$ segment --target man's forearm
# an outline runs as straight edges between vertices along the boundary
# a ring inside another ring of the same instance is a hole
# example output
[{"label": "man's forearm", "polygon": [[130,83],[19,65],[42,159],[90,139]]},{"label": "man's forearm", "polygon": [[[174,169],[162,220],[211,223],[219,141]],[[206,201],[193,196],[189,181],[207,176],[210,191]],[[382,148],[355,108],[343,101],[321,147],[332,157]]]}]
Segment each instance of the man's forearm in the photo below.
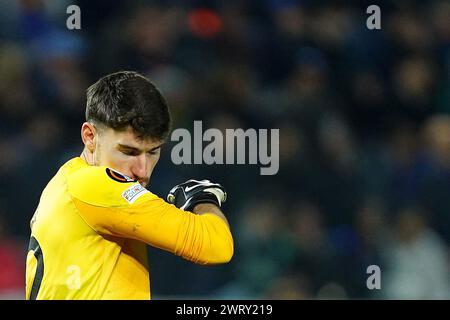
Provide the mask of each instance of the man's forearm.
[{"label": "man's forearm", "polygon": [[202,214],[211,213],[216,215],[222,219],[227,225],[229,228],[229,224],[225,216],[219,207],[213,204],[209,203],[200,203],[194,207],[193,212],[196,214]]}]

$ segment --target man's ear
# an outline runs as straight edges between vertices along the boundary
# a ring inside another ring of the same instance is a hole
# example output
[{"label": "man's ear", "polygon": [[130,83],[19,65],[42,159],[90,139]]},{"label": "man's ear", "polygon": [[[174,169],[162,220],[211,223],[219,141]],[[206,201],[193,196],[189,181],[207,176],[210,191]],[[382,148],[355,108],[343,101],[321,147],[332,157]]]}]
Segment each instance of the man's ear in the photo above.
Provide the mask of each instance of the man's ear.
[{"label": "man's ear", "polygon": [[88,122],[84,122],[82,125],[81,130],[81,137],[83,142],[85,146],[89,152],[93,153],[95,149],[96,137],[96,129],[92,124]]}]

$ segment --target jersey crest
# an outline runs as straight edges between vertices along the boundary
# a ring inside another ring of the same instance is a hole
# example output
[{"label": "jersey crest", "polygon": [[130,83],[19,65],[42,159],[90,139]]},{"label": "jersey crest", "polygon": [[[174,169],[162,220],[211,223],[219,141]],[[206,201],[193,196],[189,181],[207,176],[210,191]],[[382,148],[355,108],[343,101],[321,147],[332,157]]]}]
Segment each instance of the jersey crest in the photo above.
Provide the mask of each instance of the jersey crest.
[{"label": "jersey crest", "polygon": [[135,182],[137,181],[133,179],[120,173],[109,168],[106,168],[106,172],[109,177],[114,180],[121,183]]}]

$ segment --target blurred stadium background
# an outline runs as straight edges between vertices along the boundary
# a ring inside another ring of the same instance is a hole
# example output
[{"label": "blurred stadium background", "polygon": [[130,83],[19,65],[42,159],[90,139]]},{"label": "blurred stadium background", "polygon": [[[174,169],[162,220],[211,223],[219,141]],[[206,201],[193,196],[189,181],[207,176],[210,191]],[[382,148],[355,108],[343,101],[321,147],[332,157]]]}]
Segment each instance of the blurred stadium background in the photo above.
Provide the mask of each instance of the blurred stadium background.
[{"label": "blurred stadium background", "polygon": [[[85,89],[102,75],[124,69],[136,70],[145,74],[159,86],[167,98],[173,114],[174,126],[192,129],[194,120],[203,120],[205,128],[280,128],[280,170],[276,176],[259,176],[259,166],[233,165],[174,165],[170,160],[171,142],[167,146],[152,179],[151,191],[163,197],[173,185],[191,177],[208,178],[224,183],[230,198],[225,206],[235,238],[235,256],[230,264],[212,267],[198,266],[156,249],[149,250],[153,298],[274,299],[450,299],[449,265],[450,220],[450,1],[310,1],[304,0],[176,1],[0,0],[0,191],[0,297],[22,299],[24,289],[24,267],[29,231],[29,222],[43,188],[62,163],[81,152],[80,130],[85,104]],[[81,7],[81,30],[67,31],[66,26],[66,7],[75,3]],[[371,3],[381,6],[382,30],[366,29],[366,9]],[[381,290],[368,290],[366,268],[373,263],[381,267]]]}]

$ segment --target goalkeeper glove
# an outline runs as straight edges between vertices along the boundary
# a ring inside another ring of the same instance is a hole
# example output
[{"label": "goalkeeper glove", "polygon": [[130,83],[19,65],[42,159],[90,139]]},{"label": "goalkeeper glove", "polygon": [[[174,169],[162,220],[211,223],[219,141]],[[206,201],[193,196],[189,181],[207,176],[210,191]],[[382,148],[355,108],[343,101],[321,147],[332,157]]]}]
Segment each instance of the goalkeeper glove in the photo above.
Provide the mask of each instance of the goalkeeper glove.
[{"label": "goalkeeper glove", "polygon": [[197,204],[204,203],[212,203],[220,207],[222,203],[226,201],[226,193],[224,188],[220,184],[212,183],[208,180],[202,180],[200,181],[191,179],[172,188],[167,197],[168,202],[173,204],[179,208],[188,211],[192,211]]}]

